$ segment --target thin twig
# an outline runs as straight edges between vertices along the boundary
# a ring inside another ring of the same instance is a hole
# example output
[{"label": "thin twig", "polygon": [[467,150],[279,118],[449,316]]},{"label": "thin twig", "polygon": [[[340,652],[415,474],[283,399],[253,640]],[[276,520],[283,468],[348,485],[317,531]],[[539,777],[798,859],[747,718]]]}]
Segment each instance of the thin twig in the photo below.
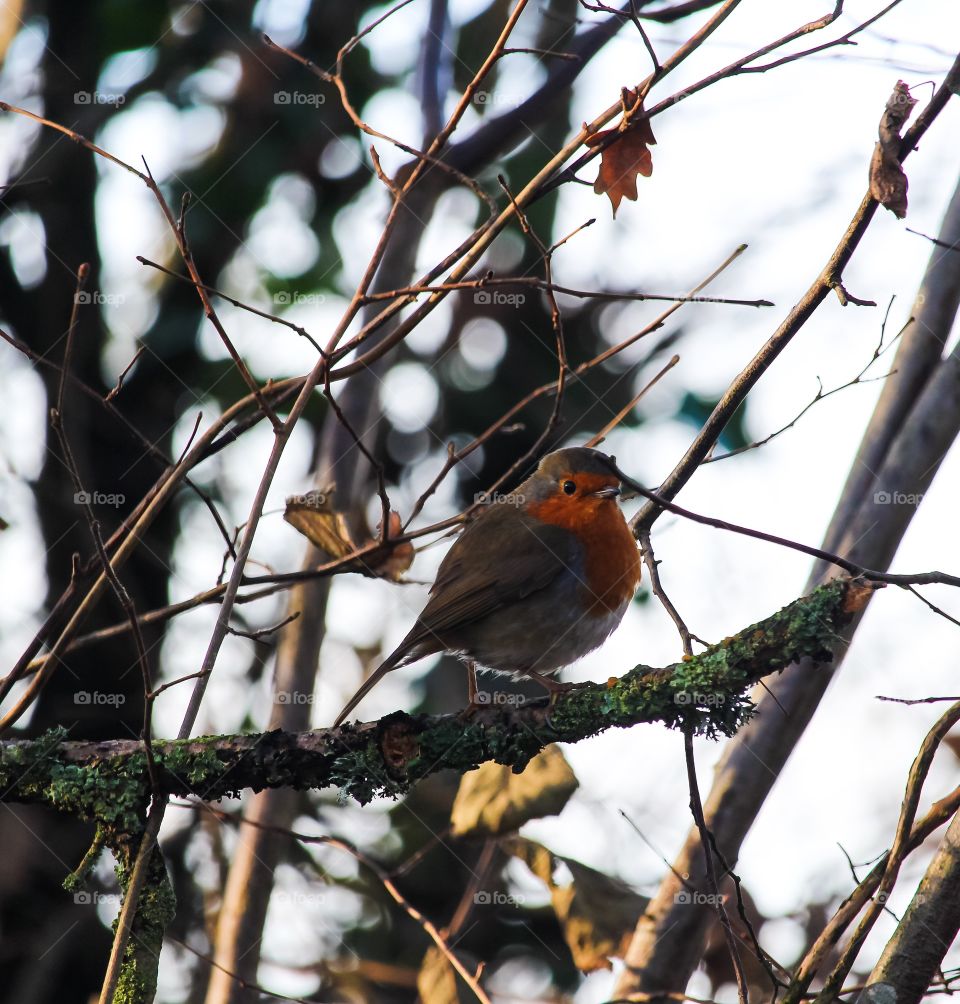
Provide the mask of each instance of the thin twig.
[{"label": "thin twig", "polygon": [[[836,285],[864,235],[879,205],[867,191],[829,261],[806,292],[766,343],[729,386],[687,451],[660,487],[660,494],[667,499],[673,498],[694,473],[713,447],[732,416],[757,382]],[[901,160],[905,159],[946,105],[955,88],[960,86],[960,54],[925,109],[904,135],[900,150]],[[660,514],[652,503],[643,507],[630,521],[635,530],[640,523],[649,528]]]},{"label": "thin twig", "polygon": [[680,356],[675,354],[669,361],[604,427],[584,444],[589,447],[598,447],[613,430],[629,415],[650,389],[658,383],[680,360]]},{"label": "thin twig", "polygon": [[144,159],[145,172],[141,177],[158,202],[162,213],[170,226],[176,240],[180,254],[192,278],[206,316],[216,331],[231,357],[241,376],[256,399],[258,404],[273,426],[276,433],[282,423],[266,400],[260,387],[252,375],[223,326],[207,294],[197,269],[185,234],[183,212],[186,208],[186,194],[179,220],[174,219],[172,212],[160,188],[155,181],[148,165]]},{"label": "thin twig", "polygon": [[[303,327],[285,318],[268,312],[238,300],[216,287],[208,284],[203,284],[204,290],[215,295],[229,303],[233,306],[275,323],[288,327],[311,344],[318,352],[322,352],[320,345]],[[188,275],[184,275],[138,254],[135,259],[144,265],[155,269],[170,277],[191,285],[197,285],[194,279]]]},{"label": "thin twig", "polygon": [[737,947],[735,935],[724,905],[724,897],[721,895],[700,797],[693,751],[693,732],[688,728],[684,728],[684,749],[690,798],[690,808],[700,835],[709,885],[713,893],[714,902],[736,977],[740,1004],[747,1004],[748,996],[746,977]]},{"label": "thin twig", "polygon": [[[122,425],[148,454],[167,469],[174,463],[130,421],[123,412],[73,373],[67,373],[67,379],[87,397],[105,409],[108,414]],[[211,514],[219,531],[229,546],[230,540],[224,522],[211,496],[197,485],[190,477],[184,477],[184,484],[194,492]],[[61,368],[56,362],[41,355],[0,328],[0,337],[33,362],[59,373]],[[120,528],[105,542],[109,553],[113,545],[128,528],[127,524],[132,516],[127,515]],[[93,567],[97,558],[92,557],[87,563],[85,574]],[[0,692],[0,701],[5,696]]]},{"label": "thin twig", "polygon": [[790,422],[762,439],[718,455],[710,455],[703,460],[704,465],[729,458],[762,447],[795,426],[816,404],[851,387],[885,380],[894,374],[897,370],[892,370],[879,376],[866,378],[866,374],[879,357],[890,349],[907,329],[914,319],[911,317],[889,343],[883,344],[883,328],[881,332],[881,340],[870,359],[854,378],[825,392],[818,376],[818,392],[795,416]]},{"label": "thin twig", "polygon": [[[232,627],[229,630],[231,634],[238,637],[243,637],[255,641],[261,641],[265,638],[277,632],[300,617],[301,611],[294,611],[282,620],[274,624],[255,630],[248,630]],[[200,674],[190,674],[195,678]]]},{"label": "thin twig", "polygon": [[104,545],[99,523],[94,515],[89,494],[85,491],[76,458],[70,445],[65,422],[65,405],[67,378],[70,371],[73,347],[79,315],[79,307],[83,299],[82,295],[89,273],[89,265],[85,263],[79,267],[68,327],[63,362],[58,383],[56,403],[50,414],[51,425],[58,439],[64,462],[74,487],[75,497],[81,504],[103,572],[128,618],[134,639],[138,664],[142,674],[145,698],[145,708],[141,737],[144,743],[145,757],[152,791],[159,791],[152,745],[151,726],[151,703],[147,697],[152,687],[146,649],[133,601],[111,564]]},{"label": "thin twig", "polygon": [[[644,533],[639,539],[642,558],[648,570],[651,582],[651,591],[658,600],[674,622],[681,639],[684,656],[689,657],[693,656],[692,636],[682,618],[664,590],[660,581],[658,567],[659,563],[654,556],[649,533]],[[702,644],[707,644],[698,638]]]},{"label": "thin twig", "polygon": [[146,349],[146,345],[141,343],[138,347],[133,357],[119,375],[116,384],[107,394],[104,398],[105,401],[110,402],[119,394],[122,389],[125,378],[137,362]]},{"label": "thin twig", "polygon": [[[450,447],[445,463],[436,477],[416,501],[404,525],[405,530],[437,489],[452,468],[458,464],[502,429],[522,410],[540,397],[553,392],[556,383],[551,381],[530,392],[493,423],[482,433],[459,450]],[[689,295],[675,302],[641,330],[579,365],[573,372],[573,377],[579,377],[663,326],[667,319],[682,307],[684,302],[689,302],[743,253],[748,248],[745,244],[739,246],[724,262],[691,290]]]},{"label": "thin twig", "polygon": [[838,982],[849,969],[895,883],[901,866],[906,856],[923,842],[930,833],[954,814],[960,806],[960,788],[934,804],[922,820],[913,824],[922,787],[934,755],[942,740],[960,718],[960,701],[942,716],[926,736],[910,770],[896,833],[890,850],[838,909],[800,963],[782,1004],[796,1004],[804,997],[820,966],[836,947],[842,933],[869,900],[869,907],[816,998],[826,1000],[825,992],[837,993]]},{"label": "thin twig", "polygon": [[[374,874],[385,890],[410,918],[416,922],[448,960],[479,1001],[485,1004],[491,1004],[490,1000],[474,975],[467,970],[436,926],[404,897],[388,872],[363,852],[347,841],[333,836],[315,836],[246,818],[243,823],[257,828],[287,836],[301,843],[332,847],[346,852],[365,868]],[[236,820],[229,814],[206,805],[178,804],[178,806],[208,812],[218,819],[235,824]]]},{"label": "thin twig", "polygon": [[[912,574],[895,574],[867,568],[831,552],[782,537],[692,512],[669,501],[662,495],[644,488],[619,471],[625,484],[649,500],[651,505],[701,524],[747,536],[796,550],[837,566],[853,576],[876,582],[904,586],[922,584],[942,584],[960,586],[960,576],[937,571]],[[643,525],[633,529],[636,536],[643,532]]]}]

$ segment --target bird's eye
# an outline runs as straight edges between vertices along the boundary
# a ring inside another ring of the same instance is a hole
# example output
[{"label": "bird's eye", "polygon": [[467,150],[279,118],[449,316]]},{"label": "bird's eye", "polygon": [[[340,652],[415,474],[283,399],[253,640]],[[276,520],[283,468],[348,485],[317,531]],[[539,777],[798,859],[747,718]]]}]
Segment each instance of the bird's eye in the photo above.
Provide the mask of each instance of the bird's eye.
[{"label": "bird's eye", "polygon": [[571,495],[575,494],[577,487],[574,481],[570,480],[565,480],[562,484],[562,489],[566,495]]}]

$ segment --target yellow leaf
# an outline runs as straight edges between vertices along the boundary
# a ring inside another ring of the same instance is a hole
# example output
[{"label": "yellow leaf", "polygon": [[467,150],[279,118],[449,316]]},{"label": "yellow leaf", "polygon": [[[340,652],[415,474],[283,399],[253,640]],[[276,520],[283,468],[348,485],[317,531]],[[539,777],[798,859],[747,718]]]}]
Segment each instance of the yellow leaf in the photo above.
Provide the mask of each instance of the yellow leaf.
[{"label": "yellow leaf", "polygon": [[559,814],[577,787],[577,779],[557,746],[549,745],[529,763],[521,774],[515,774],[510,767],[488,762],[462,777],[451,815],[452,831],[455,836],[498,836],[516,831],[528,820]]}]

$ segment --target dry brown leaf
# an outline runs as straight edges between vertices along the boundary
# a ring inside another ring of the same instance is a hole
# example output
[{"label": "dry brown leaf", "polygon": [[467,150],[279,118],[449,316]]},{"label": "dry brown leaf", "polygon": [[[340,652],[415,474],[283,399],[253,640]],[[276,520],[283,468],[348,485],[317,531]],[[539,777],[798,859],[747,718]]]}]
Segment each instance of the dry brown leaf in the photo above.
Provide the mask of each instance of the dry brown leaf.
[{"label": "dry brown leaf", "polygon": [[[288,497],[283,518],[335,561],[375,540],[363,520],[360,524],[362,531],[361,540],[355,540],[348,525],[346,514],[333,508],[333,487]],[[391,545],[389,538],[400,535],[403,526],[399,514],[391,510],[388,523],[388,544],[366,556],[365,566],[368,573],[393,580],[399,580],[412,563],[415,553],[413,543],[406,541]]]},{"label": "dry brown leaf", "polygon": [[[577,968],[584,972],[611,968],[610,958],[624,956],[637,922],[650,901],[625,884],[575,860],[556,856],[540,844],[523,838],[516,838],[506,843],[505,848],[525,863],[536,876],[550,888],[552,904]],[[561,886],[553,880],[553,872],[558,862],[565,863],[574,877],[571,884]]]},{"label": "dry brown leaf", "polygon": [[872,596],[878,589],[883,588],[884,584],[875,582],[864,582],[857,580],[853,580],[848,583],[842,607],[842,613],[849,615],[861,612],[866,606]]},{"label": "dry brown leaf", "polygon": [[452,833],[456,836],[498,836],[516,831],[528,820],[559,814],[577,787],[578,781],[557,745],[547,745],[539,755],[532,759],[521,774],[515,774],[510,767],[488,762],[462,776],[451,814]]},{"label": "dry brown leaf", "polygon": [[879,141],[875,147],[870,166],[870,195],[901,219],[906,216],[908,180],[899,160],[900,133],[918,99],[911,97],[909,89],[903,81],[898,81],[887,104],[879,126]]},{"label": "dry brown leaf", "polygon": [[330,555],[332,559],[338,559],[356,549],[345,520],[344,514],[334,510],[332,505],[333,489],[329,488],[289,497],[286,501],[284,519],[302,533],[316,546]]},{"label": "dry brown leaf", "polygon": [[553,873],[558,859],[543,845],[523,837],[517,836],[505,841],[502,846],[505,851],[521,860],[529,868],[532,873],[549,887],[553,888]]},{"label": "dry brown leaf", "polygon": [[624,883],[571,859],[563,859],[573,874],[573,884],[552,890],[553,907],[564,928],[565,937],[577,968],[584,972],[612,968],[610,957],[621,958],[625,955],[638,920],[646,909],[649,899],[637,893]]},{"label": "dry brown leaf", "polygon": [[475,1002],[476,998],[463,981],[459,980],[451,963],[436,944],[432,944],[426,952],[417,977],[417,987],[420,1001],[430,1004],[464,1004],[468,1001]]},{"label": "dry brown leaf", "polygon": [[[405,541],[387,548],[386,556],[373,566],[380,576],[396,581],[408,570],[413,561],[415,554],[413,542]],[[402,520],[396,511],[390,510],[388,524],[388,539],[400,535],[403,529]]]},{"label": "dry brown leaf", "polygon": [[[599,145],[615,134],[619,136],[602,150],[600,168],[594,187],[595,194],[607,194],[611,202],[614,217],[623,197],[635,202],[638,196],[637,176],[651,177],[652,171],[652,157],[648,147],[657,144],[648,118],[637,118],[643,111],[641,103],[625,126],[622,122],[617,129],[605,130],[594,133],[586,138],[585,144],[590,147]],[[637,91],[623,90],[623,102],[626,109],[637,102]]]}]

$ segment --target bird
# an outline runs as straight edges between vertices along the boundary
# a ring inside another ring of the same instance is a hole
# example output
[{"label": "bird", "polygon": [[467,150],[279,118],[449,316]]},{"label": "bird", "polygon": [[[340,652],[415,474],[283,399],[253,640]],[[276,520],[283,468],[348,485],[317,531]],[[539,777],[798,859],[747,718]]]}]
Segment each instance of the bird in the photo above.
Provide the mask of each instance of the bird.
[{"label": "bird", "polygon": [[550,679],[550,675],[599,647],[619,625],[641,579],[639,548],[617,503],[623,480],[612,457],[586,446],[556,450],[544,456],[533,474],[512,492],[494,495],[475,520],[468,524],[442,560],[426,604],[411,630],[349,700],[332,726],[337,728],[385,674],[432,654],[447,652],[467,663],[469,704],[462,714],[470,714],[478,708],[475,667],[537,682],[549,692],[551,704],[559,693],[573,687]]}]

